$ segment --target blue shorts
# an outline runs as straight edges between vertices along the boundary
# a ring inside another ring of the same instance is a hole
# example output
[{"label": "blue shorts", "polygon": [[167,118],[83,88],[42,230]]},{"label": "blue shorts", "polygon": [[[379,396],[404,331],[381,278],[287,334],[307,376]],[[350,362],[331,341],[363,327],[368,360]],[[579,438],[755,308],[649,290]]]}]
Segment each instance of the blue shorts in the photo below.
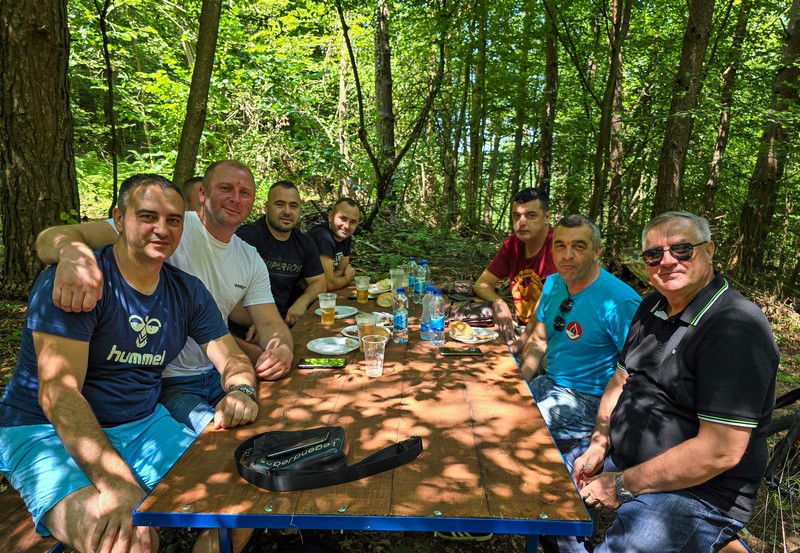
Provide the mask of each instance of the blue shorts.
[{"label": "blue shorts", "polygon": [[[0,472],[6,474],[10,483],[20,494],[32,515],[37,533],[43,536],[51,535],[42,522],[46,513],[68,495],[92,483],[67,452],[51,424],[8,427],[0,427]],[[113,427],[103,429],[112,446],[119,452],[144,490],[149,492],[161,479],[194,440],[195,435],[183,425],[174,420],[160,403],[153,414],[143,419]]]}]

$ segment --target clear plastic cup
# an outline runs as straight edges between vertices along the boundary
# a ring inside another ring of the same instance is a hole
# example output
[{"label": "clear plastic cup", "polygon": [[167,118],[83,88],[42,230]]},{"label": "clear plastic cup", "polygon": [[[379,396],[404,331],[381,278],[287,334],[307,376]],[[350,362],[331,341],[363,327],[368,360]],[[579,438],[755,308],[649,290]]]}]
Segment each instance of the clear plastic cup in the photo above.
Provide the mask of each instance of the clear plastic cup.
[{"label": "clear plastic cup", "polygon": [[322,293],[318,295],[320,307],[322,324],[326,325],[330,325],[334,323],[336,302],[336,293]]},{"label": "clear plastic cup", "polygon": [[355,284],[357,293],[357,302],[362,304],[368,302],[370,280],[370,276],[356,276],[354,280],[355,280]]},{"label": "clear plastic cup", "polygon": [[369,377],[378,377],[382,375],[383,371],[383,365],[385,349],[388,337],[377,335],[368,335],[361,338],[364,348],[366,375]]}]

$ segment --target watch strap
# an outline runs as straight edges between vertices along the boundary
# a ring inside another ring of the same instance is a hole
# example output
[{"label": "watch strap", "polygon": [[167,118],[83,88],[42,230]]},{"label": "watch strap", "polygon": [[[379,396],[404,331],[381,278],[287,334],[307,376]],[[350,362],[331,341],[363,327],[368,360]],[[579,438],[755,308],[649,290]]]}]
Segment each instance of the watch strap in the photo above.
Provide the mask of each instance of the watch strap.
[{"label": "watch strap", "polygon": [[247,384],[240,384],[230,387],[226,392],[226,394],[230,393],[234,391],[239,391],[245,394],[249,397],[254,401],[257,401],[257,396],[255,388]]}]

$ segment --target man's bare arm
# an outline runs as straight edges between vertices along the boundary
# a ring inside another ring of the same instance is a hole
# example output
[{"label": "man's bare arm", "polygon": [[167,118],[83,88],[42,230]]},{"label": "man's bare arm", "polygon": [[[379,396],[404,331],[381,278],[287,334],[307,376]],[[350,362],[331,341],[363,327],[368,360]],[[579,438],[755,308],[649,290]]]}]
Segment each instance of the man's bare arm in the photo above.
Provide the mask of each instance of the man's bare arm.
[{"label": "man's bare arm", "polygon": [[105,222],[93,222],[76,225],[66,225],[51,227],[42,231],[37,238],[37,253],[41,261],[48,264],[58,264],[55,275],[53,291],[53,301],[56,306],[68,312],[90,311],[102,296],[102,276],[93,253],[94,249],[116,242],[117,235],[113,227]]},{"label": "man's bare arm", "polygon": [[536,374],[543,358],[546,354],[548,345],[545,325],[537,321],[523,349],[522,354],[520,368],[526,380],[531,380]]},{"label": "man's bare arm", "polygon": [[[238,346],[230,334],[200,346],[221,374],[221,385],[224,391],[236,385],[245,384],[253,387],[258,391],[258,385],[251,362]],[[214,429],[232,427],[253,422],[258,414],[258,403],[252,400],[245,393],[235,391],[225,396],[215,405]]]},{"label": "man's bare arm", "polygon": [[[748,427],[735,426],[700,420],[697,435],[665,451],[659,455],[641,464],[622,471],[623,486],[634,495],[687,489],[700,484],[737,465],[745,453],[752,430]],[[615,509],[620,505],[616,495],[615,472],[601,474],[593,478],[580,490],[584,498],[591,496],[594,507],[610,510]]]},{"label": "man's bare arm", "polygon": [[145,495],[128,466],[108,440],[81,392],[87,368],[89,343],[33,331],[33,339],[38,363],[39,401],[45,414],[53,426],[67,451],[93,484],[99,494],[97,502],[98,512],[84,514],[88,516],[96,515],[98,519],[90,542],[94,551],[102,545],[116,543],[122,550],[127,550],[130,542],[136,539],[132,519],[132,511]]},{"label": "man's bare arm", "polygon": [[514,330],[514,316],[507,304],[496,291],[496,284],[501,280],[486,269],[480,276],[473,287],[475,294],[485,300],[491,301],[495,320],[500,330],[507,341],[513,340],[516,336]]},{"label": "man's bare arm", "polygon": [[288,327],[281,317],[274,303],[265,303],[245,307],[256,327],[260,347],[264,350],[255,367],[256,374],[260,379],[269,380],[276,380],[286,375],[291,368],[293,356],[293,340]]},{"label": "man's bare arm", "polygon": [[320,255],[320,260],[323,267],[327,284],[327,290],[331,291],[338,290],[348,285],[353,279],[355,275],[355,270],[349,264],[349,257],[344,258],[335,270],[334,267],[333,259],[325,255]]},{"label": "man's bare arm", "polygon": [[323,293],[327,291],[327,282],[324,273],[312,277],[306,278],[306,288],[304,292],[290,307],[287,312],[285,319],[288,325],[294,325],[305,313],[308,309],[317,299],[318,294]]}]

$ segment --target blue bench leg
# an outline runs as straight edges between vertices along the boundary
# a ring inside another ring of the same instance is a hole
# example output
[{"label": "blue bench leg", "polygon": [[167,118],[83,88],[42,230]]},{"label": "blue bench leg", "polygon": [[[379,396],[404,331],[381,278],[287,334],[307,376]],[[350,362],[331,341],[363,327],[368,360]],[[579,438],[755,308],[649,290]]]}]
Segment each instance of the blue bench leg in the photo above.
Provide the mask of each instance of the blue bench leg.
[{"label": "blue bench leg", "polygon": [[526,535],[526,553],[537,553],[538,549],[538,535]]},{"label": "blue bench leg", "polygon": [[218,528],[218,537],[219,549],[220,553],[232,553],[233,549],[232,530],[228,528]]}]

